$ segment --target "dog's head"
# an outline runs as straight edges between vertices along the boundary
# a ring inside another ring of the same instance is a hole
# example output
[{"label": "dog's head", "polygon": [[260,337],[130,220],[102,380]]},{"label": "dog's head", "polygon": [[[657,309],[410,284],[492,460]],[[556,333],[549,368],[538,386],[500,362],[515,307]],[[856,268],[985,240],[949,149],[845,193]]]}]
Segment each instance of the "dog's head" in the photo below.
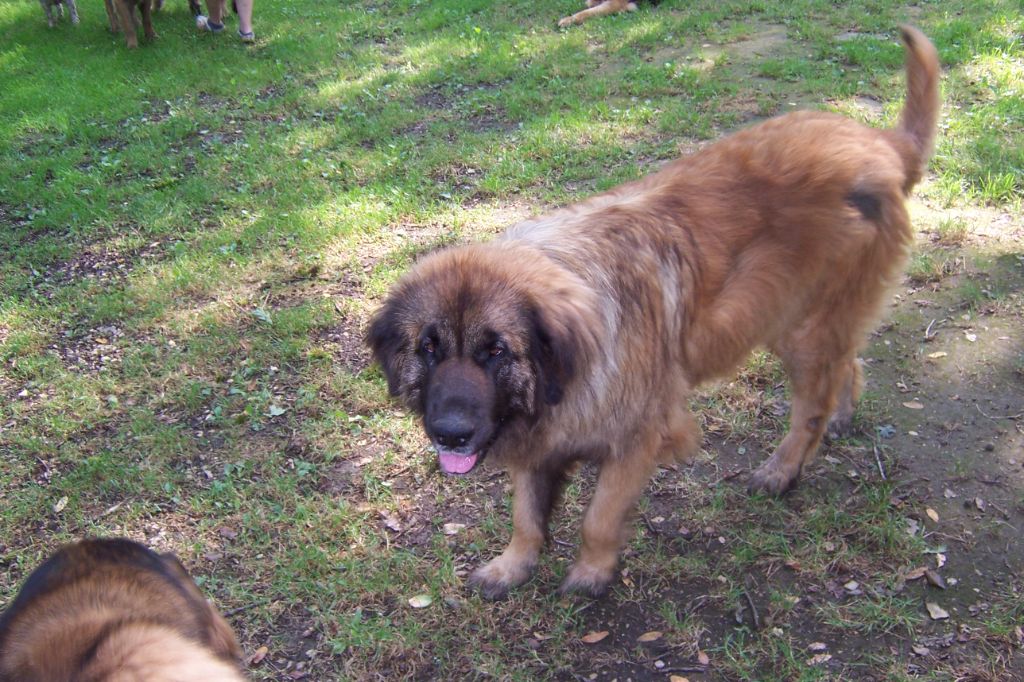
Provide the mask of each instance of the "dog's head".
[{"label": "dog's head", "polygon": [[540,419],[548,407],[558,404],[589,352],[580,330],[587,328],[588,294],[576,280],[547,262],[538,262],[538,254],[514,248],[486,245],[457,248],[431,255],[398,283],[370,324],[367,340],[387,379],[390,391],[423,416],[424,429],[438,452],[441,470],[458,475],[471,471],[511,421]]}]

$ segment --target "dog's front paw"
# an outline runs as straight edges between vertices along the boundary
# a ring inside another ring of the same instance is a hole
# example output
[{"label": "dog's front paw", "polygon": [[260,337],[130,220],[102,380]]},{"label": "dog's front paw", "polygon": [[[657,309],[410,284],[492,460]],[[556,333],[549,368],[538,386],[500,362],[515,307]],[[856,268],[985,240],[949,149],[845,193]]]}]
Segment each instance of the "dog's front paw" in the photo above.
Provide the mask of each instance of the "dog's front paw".
[{"label": "dog's front paw", "polygon": [[558,28],[565,28],[571,26],[574,22],[572,16],[567,16],[558,21]]},{"label": "dog's front paw", "polygon": [[601,597],[607,593],[615,573],[615,569],[597,567],[577,561],[570,569],[568,574],[559,588],[559,592],[564,595],[576,593],[585,595],[595,598]]},{"label": "dog's front paw", "polygon": [[530,562],[514,561],[503,554],[473,572],[469,579],[470,586],[477,590],[484,598],[491,600],[499,600],[507,596],[510,590],[521,585],[529,580],[533,572],[535,564]]},{"label": "dog's front paw", "polygon": [[758,492],[762,492],[777,496],[786,492],[794,485],[799,477],[800,471],[798,466],[794,469],[786,466],[779,457],[773,455],[752,473],[748,486],[748,492],[752,494]]}]

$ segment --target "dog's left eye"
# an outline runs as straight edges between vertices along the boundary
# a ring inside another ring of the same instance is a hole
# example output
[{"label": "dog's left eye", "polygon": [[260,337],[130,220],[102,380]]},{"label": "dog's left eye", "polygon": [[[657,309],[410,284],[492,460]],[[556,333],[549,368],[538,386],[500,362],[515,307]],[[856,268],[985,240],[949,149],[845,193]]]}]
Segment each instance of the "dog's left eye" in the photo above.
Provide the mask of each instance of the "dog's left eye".
[{"label": "dog's left eye", "polygon": [[503,345],[499,343],[494,343],[489,349],[489,357],[494,358],[502,356],[506,351]]}]

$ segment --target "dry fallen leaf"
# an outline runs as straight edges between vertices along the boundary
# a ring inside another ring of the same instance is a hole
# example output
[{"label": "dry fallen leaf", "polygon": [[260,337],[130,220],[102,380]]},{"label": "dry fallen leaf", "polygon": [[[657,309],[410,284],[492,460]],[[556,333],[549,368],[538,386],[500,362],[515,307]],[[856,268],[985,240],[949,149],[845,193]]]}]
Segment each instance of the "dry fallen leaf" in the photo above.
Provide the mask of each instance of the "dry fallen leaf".
[{"label": "dry fallen leaf", "polygon": [[689,682],[689,678],[677,675],[671,675],[668,682]]},{"label": "dry fallen leaf", "polygon": [[928,569],[924,572],[928,583],[940,589],[946,589],[946,584],[941,575],[934,571]]},{"label": "dry fallen leaf", "polygon": [[226,526],[222,526],[217,529],[218,534],[223,538],[227,540],[233,540],[237,539],[238,532],[231,528]]},{"label": "dry fallen leaf", "polygon": [[598,631],[594,632],[591,632],[581,638],[581,641],[587,644],[594,644],[599,642],[606,638],[610,633],[607,631]]},{"label": "dry fallen leaf", "polygon": [[932,521],[937,523],[939,520],[939,515],[934,509],[930,508],[926,508],[926,514]]},{"label": "dry fallen leaf", "polygon": [[974,501],[976,507],[980,511],[984,512],[987,508],[987,504],[981,497],[976,497]]},{"label": "dry fallen leaf", "polygon": [[808,649],[813,652],[821,652],[827,650],[827,644],[823,642],[814,642],[809,645]]},{"label": "dry fallen leaf", "polygon": [[820,653],[822,654],[817,654],[808,659],[806,662],[808,666],[815,666],[822,665],[828,662],[833,657],[829,654],[825,653]]},{"label": "dry fallen leaf", "polygon": [[401,532],[403,529],[403,525],[400,519],[395,515],[390,512],[381,510],[380,513],[386,527],[395,532]]},{"label": "dry fallen leaf", "polygon": [[651,631],[643,634],[638,637],[637,641],[642,643],[655,641],[661,638],[664,634],[660,631]]},{"label": "dry fallen leaf", "polygon": [[55,513],[61,513],[66,507],[69,501],[68,496],[62,496],[55,504],[53,508]]},{"label": "dry fallen leaf", "polygon": [[905,580],[915,580],[920,578],[924,576],[929,569],[925,567],[918,567],[907,572],[903,576]]},{"label": "dry fallen leaf", "polygon": [[928,647],[916,645],[912,645],[912,649],[914,653],[920,656],[926,656],[930,654],[930,650]]},{"label": "dry fallen leaf", "polygon": [[703,666],[708,666],[710,662],[709,656],[703,651],[699,651],[697,656],[699,664]]},{"label": "dry fallen leaf", "polygon": [[431,596],[426,594],[423,594],[412,597],[407,602],[414,608],[424,608],[430,605],[433,600]]},{"label": "dry fallen leaf", "polygon": [[918,401],[908,401],[901,404],[906,407],[910,409],[919,410],[923,409],[924,405]]},{"label": "dry fallen leaf", "polygon": [[932,359],[936,359],[946,357],[948,353],[941,351],[931,353],[927,356]]},{"label": "dry fallen leaf", "polygon": [[269,650],[267,646],[261,646],[255,650],[249,659],[248,665],[253,666],[258,665],[267,655]]},{"label": "dry fallen leaf", "polygon": [[941,620],[949,618],[949,613],[937,604],[933,602],[926,602],[926,607],[932,620]]},{"label": "dry fallen leaf", "polygon": [[443,525],[443,533],[446,535],[455,535],[466,527],[465,524],[459,523],[447,523]]},{"label": "dry fallen leaf", "polygon": [[965,337],[968,341],[974,343],[977,339],[977,335],[973,333],[965,331],[964,336],[965,334]]}]

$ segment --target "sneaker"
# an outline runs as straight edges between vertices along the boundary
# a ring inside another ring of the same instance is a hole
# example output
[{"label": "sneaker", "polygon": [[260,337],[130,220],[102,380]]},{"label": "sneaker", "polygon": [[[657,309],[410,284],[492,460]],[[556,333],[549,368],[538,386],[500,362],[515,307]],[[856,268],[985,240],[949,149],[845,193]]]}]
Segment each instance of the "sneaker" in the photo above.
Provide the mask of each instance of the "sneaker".
[{"label": "sneaker", "polygon": [[201,31],[208,31],[214,33],[221,33],[224,29],[224,25],[221,23],[217,23],[210,20],[204,15],[200,14],[195,17],[196,28]]},{"label": "sneaker", "polygon": [[255,35],[253,31],[243,32],[239,29],[238,35],[240,39],[243,43],[253,43],[255,40]]}]

